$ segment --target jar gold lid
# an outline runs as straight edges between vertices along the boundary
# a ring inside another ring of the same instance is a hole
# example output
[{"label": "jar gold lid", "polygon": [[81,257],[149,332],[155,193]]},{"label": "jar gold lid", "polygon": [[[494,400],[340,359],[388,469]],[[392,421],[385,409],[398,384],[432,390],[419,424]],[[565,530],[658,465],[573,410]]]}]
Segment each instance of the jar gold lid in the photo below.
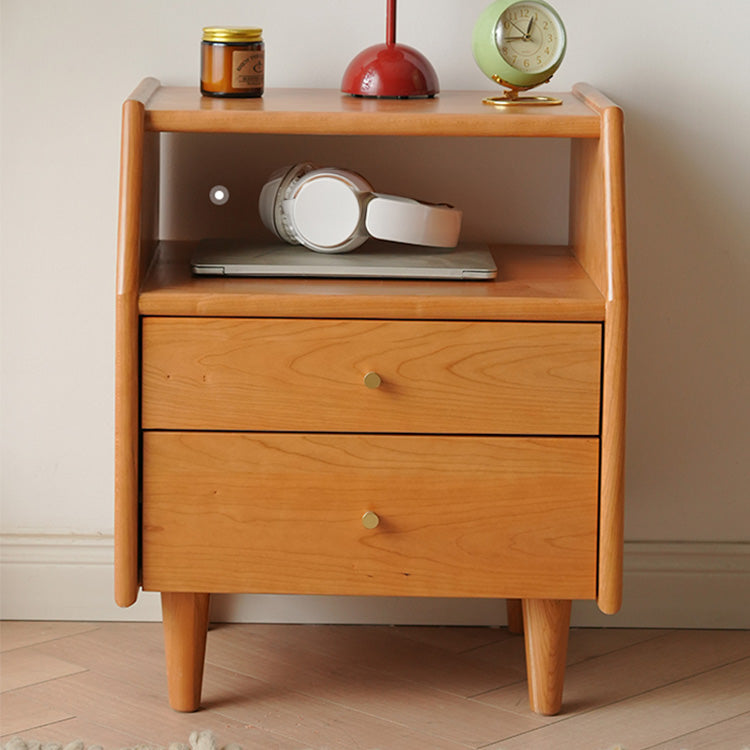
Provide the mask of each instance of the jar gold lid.
[{"label": "jar gold lid", "polygon": [[262,29],[254,27],[203,27],[203,41],[225,43],[257,42],[262,40]]}]

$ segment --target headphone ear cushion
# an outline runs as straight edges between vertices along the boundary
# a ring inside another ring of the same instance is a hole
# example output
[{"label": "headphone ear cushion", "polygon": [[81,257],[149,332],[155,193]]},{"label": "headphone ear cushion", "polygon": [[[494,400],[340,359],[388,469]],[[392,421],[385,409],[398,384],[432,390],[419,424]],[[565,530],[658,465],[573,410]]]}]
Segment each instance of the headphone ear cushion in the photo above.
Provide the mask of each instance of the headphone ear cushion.
[{"label": "headphone ear cushion", "polygon": [[362,244],[368,238],[364,228],[364,205],[370,193],[364,193],[361,188],[370,185],[353,173],[335,169],[317,169],[307,174],[297,182],[291,190],[286,212],[301,243],[310,249],[318,252],[337,253],[350,251]]},{"label": "headphone ear cushion", "polygon": [[302,177],[313,169],[313,165],[305,162],[296,164],[274,174],[264,186],[262,190],[259,202],[261,217],[266,227],[286,242],[292,244],[302,244],[287,218],[284,208],[284,202],[292,193],[296,185]]}]

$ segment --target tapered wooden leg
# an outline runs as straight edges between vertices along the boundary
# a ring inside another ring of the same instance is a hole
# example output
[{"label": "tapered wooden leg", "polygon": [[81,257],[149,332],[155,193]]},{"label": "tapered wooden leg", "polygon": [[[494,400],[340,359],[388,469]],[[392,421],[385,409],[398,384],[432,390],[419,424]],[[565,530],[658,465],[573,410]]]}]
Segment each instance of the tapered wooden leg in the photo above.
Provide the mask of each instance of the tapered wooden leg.
[{"label": "tapered wooden leg", "polygon": [[523,623],[522,603],[520,599],[506,599],[507,621],[507,625],[509,632],[516,634],[523,634],[524,630]]},{"label": "tapered wooden leg", "polygon": [[561,709],[571,608],[571,600],[535,599],[530,600],[524,599],[523,604],[524,629],[530,704],[535,712],[545,715],[554,715]]},{"label": "tapered wooden leg", "polygon": [[209,594],[163,592],[161,595],[169,701],[171,707],[177,711],[190,712],[197,710],[200,706],[201,693],[209,610]]}]

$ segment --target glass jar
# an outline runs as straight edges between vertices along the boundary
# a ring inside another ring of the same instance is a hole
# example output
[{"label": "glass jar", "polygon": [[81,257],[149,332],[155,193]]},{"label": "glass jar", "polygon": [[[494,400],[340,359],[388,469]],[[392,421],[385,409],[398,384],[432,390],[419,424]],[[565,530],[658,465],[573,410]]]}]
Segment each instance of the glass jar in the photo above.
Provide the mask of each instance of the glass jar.
[{"label": "glass jar", "polygon": [[217,27],[204,27],[201,49],[201,93],[206,96],[223,97],[261,97],[264,91],[264,76],[265,50],[261,28]]}]

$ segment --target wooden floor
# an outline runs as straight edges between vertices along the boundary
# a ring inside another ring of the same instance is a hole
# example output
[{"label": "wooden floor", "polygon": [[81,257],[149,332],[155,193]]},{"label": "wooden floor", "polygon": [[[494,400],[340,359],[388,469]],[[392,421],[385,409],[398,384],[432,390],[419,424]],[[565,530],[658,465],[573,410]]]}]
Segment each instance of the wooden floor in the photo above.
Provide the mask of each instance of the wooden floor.
[{"label": "wooden floor", "polygon": [[4,622],[2,626],[2,696],[0,730],[4,742],[15,734],[31,740],[67,742],[77,738],[108,748],[185,742],[192,729],[212,729],[220,745],[236,742],[246,750],[299,750],[308,749],[453,750],[482,747],[497,750],[591,750],[657,748],[661,750],[743,750],[750,747],[750,631],[571,630],[563,712],[556,717],[542,718],[528,709],[524,671],[523,639],[503,629],[353,626],[213,625],[208,638],[203,710],[193,714],[175,714],[166,704],[161,628],[159,624]]}]

